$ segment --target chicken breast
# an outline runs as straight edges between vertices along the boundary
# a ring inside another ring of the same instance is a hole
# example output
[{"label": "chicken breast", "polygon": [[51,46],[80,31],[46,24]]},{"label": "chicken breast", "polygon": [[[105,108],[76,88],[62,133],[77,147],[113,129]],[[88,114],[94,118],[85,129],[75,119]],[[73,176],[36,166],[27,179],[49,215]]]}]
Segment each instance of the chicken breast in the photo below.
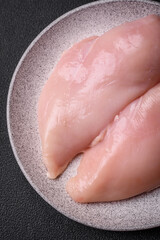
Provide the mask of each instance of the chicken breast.
[{"label": "chicken breast", "polygon": [[103,132],[100,134],[120,111],[121,111],[130,103],[142,95],[160,81],[160,46],[159,42],[160,38],[160,17],[154,16],[149,16],[133,22],[124,24],[111,30],[99,37],[92,37],[82,41],[65,52],[53,72],[43,89],[39,100],[38,115],[39,127],[42,145],[42,153],[45,164],[48,170],[48,177],[54,178],[61,174],[71,160],[80,152],[84,151],[89,145],[93,146],[103,137]]},{"label": "chicken breast", "polygon": [[96,146],[86,151],[81,162],[76,176],[69,180],[67,184],[67,191],[74,200],[78,202],[96,202],[111,201],[125,199],[150,190],[160,186],[160,104],[160,83],[159,83],[141,97],[129,104],[120,114],[116,116],[113,122],[109,124],[105,131],[105,135],[104,140],[100,141]]}]

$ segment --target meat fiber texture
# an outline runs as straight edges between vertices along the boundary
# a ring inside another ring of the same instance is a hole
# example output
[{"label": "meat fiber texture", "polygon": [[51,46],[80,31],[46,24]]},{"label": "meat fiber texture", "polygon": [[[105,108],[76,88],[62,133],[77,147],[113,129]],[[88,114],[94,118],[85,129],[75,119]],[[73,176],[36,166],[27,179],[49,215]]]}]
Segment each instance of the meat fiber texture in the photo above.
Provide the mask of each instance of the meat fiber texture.
[{"label": "meat fiber texture", "polygon": [[77,171],[77,175],[68,181],[66,187],[68,193],[75,201],[83,203],[88,202],[101,202],[125,199],[150,190],[160,186],[160,141],[160,16],[151,15],[144,18],[131,22],[125,23],[105,33],[101,36],[95,36],[87,38],[83,40],[64,52],[62,56],[45,85],[41,93],[38,106],[38,117],[39,129],[42,146],[42,154],[44,163],[48,171],[48,177],[53,179],[60,175],[77,154],[83,152],[83,156]]}]

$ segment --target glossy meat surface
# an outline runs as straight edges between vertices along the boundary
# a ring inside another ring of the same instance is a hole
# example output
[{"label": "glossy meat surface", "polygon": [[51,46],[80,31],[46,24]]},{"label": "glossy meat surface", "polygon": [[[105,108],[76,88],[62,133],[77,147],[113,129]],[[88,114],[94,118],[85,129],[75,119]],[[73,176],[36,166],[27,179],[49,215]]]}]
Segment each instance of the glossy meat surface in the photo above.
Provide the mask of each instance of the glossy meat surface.
[{"label": "glossy meat surface", "polygon": [[121,111],[130,103],[142,95],[160,81],[160,46],[159,42],[160,38],[160,18],[156,16],[151,16],[129,23],[124,24],[111,30],[99,37],[92,37],[84,40],[76,44],[64,53],[43,89],[39,100],[38,113],[39,130],[41,138],[43,159],[48,171],[48,177],[54,178],[61,174],[69,163],[78,153],[83,151],[90,145],[96,145],[91,143],[100,133],[114,118]]},{"label": "glossy meat surface", "polygon": [[160,104],[160,84],[158,84],[144,95],[131,103],[118,115],[117,115],[112,123],[107,127],[104,139],[94,147],[86,151],[78,169],[77,176],[69,180],[67,184],[67,191],[74,200],[80,202],[98,202],[120,200],[131,197],[150,190],[160,186]]}]

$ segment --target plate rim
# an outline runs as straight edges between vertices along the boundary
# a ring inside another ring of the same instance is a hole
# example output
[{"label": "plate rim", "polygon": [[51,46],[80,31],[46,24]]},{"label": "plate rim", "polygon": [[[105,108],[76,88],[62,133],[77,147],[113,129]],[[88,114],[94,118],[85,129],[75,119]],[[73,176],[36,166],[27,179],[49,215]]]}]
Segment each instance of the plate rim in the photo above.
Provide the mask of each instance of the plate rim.
[{"label": "plate rim", "polygon": [[9,86],[7,97],[6,109],[6,113],[7,129],[10,143],[15,159],[18,164],[20,168],[20,169],[28,182],[31,186],[44,201],[61,214],[70,219],[73,221],[77,222],[86,226],[101,230],[116,231],[116,232],[121,231],[133,231],[149,229],[159,227],[160,223],[156,225],[154,224],[146,225],[143,227],[138,228],[138,227],[133,228],[131,227],[127,228],[115,229],[111,227],[109,228],[92,226],[91,224],[84,223],[78,220],[73,217],[67,215],[60,210],[53,206],[52,205],[48,199],[40,190],[37,186],[31,179],[29,175],[26,172],[21,161],[18,156],[14,143],[13,136],[12,138],[12,133],[10,119],[10,105],[14,83],[16,79],[16,76],[22,64],[26,57],[39,39],[46,33],[54,26],[62,20],[69,16],[73,14],[89,7],[91,7],[101,5],[105,3],[124,2],[134,2],[140,3],[138,2],[148,3],[148,4],[160,6],[160,2],[158,2],[150,0],[101,0],[97,1],[88,3],[75,8],[65,13],[59,17],[54,20],[41,31],[40,32],[31,42],[26,49],[22,55],[13,73]]}]

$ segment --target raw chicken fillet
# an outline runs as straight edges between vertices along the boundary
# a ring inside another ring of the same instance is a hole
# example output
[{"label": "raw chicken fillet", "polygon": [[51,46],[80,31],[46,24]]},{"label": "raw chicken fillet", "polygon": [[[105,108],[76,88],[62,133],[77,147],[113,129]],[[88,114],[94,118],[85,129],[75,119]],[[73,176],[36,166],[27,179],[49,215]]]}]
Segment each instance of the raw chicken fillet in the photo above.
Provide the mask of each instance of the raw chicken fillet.
[{"label": "raw chicken fillet", "polygon": [[38,119],[42,148],[43,159],[47,169],[49,178],[55,178],[63,172],[71,160],[80,152],[84,152],[83,157],[77,171],[77,175],[69,180],[67,184],[67,191],[72,198],[78,202],[94,202],[111,201],[125,199],[150,190],[160,186],[160,113],[160,17],[152,15],[132,22],[125,23],[105,33],[101,36],[94,36],[83,40],[64,52],[62,56],[45,85],[40,96],[38,108]]}]

